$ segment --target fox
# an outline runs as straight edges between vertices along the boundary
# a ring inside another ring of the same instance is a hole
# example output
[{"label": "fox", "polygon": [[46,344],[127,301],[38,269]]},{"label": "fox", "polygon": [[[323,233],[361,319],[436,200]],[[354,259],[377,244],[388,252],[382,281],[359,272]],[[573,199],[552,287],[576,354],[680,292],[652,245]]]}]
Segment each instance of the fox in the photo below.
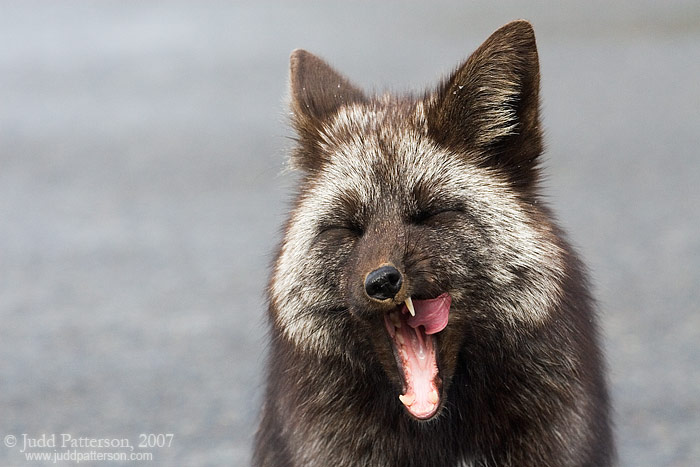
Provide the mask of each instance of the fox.
[{"label": "fox", "polygon": [[290,57],[290,114],[295,136],[288,162],[298,175],[298,185],[267,287],[269,343],[263,401],[253,451],[253,465],[261,467],[300,466],[348,467],[511,466],[611,466],[615,461],[609,398],[594,302],[585,268],[543,199],[541,186],[543,142],[539,97],[540,71],[534,31],[530,23],[520,19],[498,29],[448,77],[422,95],[367,94],[317,56],[297,48]]}]

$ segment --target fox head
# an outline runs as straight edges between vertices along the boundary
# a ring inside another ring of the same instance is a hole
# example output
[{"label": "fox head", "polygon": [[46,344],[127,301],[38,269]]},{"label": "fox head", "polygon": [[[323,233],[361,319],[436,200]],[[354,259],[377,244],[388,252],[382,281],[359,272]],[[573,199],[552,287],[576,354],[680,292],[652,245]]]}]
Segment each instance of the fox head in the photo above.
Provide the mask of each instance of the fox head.
[{"label": "fox head", "polygon": [[273,272],[270,289],[273,326],[300,351],[324,358],[341,358],[359,369],[379,368],[413,418],[429,419],[439,414],[464,349],[480,345],[481,335],[509,328],[518,331],[502,334],[511,337],[543,325],[556,308],[563,274],[563,253],[556,231],[538,197],[538,158],[543,148],[539,115],[539,67],[534,33],[528,22],[518,20],[499,29],[437,88],[421,97],[368,96],[316,56],[299,49],[291,55],[291,110],[297,141],[290,163],[301,172],[301,184]]}]

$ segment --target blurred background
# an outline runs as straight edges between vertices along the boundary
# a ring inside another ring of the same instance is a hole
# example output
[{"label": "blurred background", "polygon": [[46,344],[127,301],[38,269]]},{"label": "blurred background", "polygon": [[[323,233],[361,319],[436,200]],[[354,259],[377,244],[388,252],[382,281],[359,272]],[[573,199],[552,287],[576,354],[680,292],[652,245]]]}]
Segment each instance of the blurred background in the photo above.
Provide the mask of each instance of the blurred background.
[{"label": "blurred background", "polygon": [[[688,1],[493,2],[273,2],[29,1],[0,3],[0,435],[69,433],[76,437],[138,439],[139,433],[174,433],[172,447],[153,449],[155,465],[247,465],[261,397],[265,348],[264,287],[295,177],[284,171],[285,151],[290,145],[285,104],[289,51],[300,46],[324,57],[356,83],[370,90],[421,91],[450,71],[496,29],[512,19],[529,18],[536,31],[541,60],[548,199],[591,269],[609,364],[621,466],[700,466],[700,154],[700,2]],[[0,465],[27,465],[17,448],[0,444]]]}]

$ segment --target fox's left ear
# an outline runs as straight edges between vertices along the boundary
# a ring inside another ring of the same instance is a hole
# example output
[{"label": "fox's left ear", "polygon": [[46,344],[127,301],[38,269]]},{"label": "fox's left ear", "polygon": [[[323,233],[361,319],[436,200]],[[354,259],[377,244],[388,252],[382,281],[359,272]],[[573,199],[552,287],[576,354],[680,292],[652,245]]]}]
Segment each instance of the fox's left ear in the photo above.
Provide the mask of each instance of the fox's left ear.
[{"label": "fox's left ear", "polygon": [[537,158],[543,149],[539,119],[539,64],[534,32],[529,22],[522,20],[507,24],[492,34],[446,82],[441,85],[428,111],[428,123],[431,134],[437,142],[460,152],[479,153],[481,163],[505,171],[516,186],[528,186],[535,182],[537,175]]},{"label": "fox's left ear", "polygon": [[313,171],[323,163],[317,147],[320,134],[324,130],[324,125],[342,106],[365,101],[366,98],[362,92],[320,58],[302,49],[297,49],[292,52],[290,59],[290,101],[293,124],[297,132],[301,146],[293,156],[294,166]]}]

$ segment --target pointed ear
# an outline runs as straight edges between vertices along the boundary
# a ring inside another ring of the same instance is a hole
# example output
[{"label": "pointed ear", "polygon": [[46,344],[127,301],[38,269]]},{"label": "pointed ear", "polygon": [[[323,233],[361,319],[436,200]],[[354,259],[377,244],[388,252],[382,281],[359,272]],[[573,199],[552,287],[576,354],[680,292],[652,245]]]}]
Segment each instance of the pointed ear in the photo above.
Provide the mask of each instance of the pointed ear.
[{"label": "pointed ear", "polygon": [[293,124],[297,132],[301,146],[293,157],[293,163],[298,167],[309,169],[316,169],[320,164],[319,155],[316,146],[319,134],[323,131],[323,124],[337,112],[341,106],[367,101],[363,93],[321,59],[302,49],[297,49],[292,52],[290,59],[290,81],[291,105]]},{"label": "pointed ear", "polygon": [[507,24],[491,35],[449,79],[439,88],[428,113],[429,130],[437,142],[459,152],[479,152],[482,156],[481,163],[504,170],[515,185],[528,186],[534,183],[537,177],[537,158],[542,150],[541,133],[539,121],[539,66],[534,32],[529,22],[521,20]]}]

